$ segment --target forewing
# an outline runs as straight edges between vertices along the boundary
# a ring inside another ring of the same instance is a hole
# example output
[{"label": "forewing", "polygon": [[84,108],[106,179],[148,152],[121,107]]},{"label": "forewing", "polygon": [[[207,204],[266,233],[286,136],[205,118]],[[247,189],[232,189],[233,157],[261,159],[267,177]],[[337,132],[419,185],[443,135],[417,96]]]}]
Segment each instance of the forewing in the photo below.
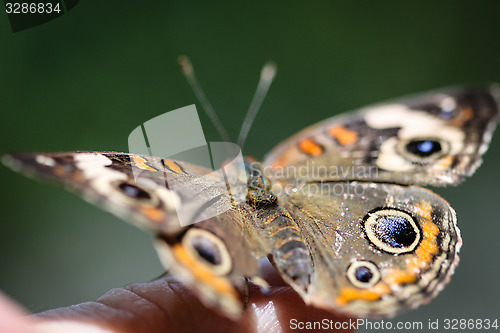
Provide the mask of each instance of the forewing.
[{"label": "forewing", "polygon": [[[243,307],[237,288],[242,286],[244,276],[258,280],[257,260],[264,255],[252,227],[254,216],[245,202],[236,203],[228,194],[225,181],[209,170],[188,163],[124,153],[106,152],[70,152],[66,153],[26,153],[14,154],[4,157],[4,162],[15,170],[58,183],[80,195],[85,199],[126,220],[133,224],[152,232],[156,235],[156,247],[161,260],[167,270],[175,274],[198,295],[201,301],[232,318],[236,318],[241,314]],[[194,217],[209,204],[221,213],[194,224],[181,225],[178,216],[179,210],[192,213]]]},{"label": "forewing", "polygon": [[[86,200],[101,207],[133,224],[151,231],[164,231],[178,230],[181,226],[175,209],[200,206],[203,202],[211,202],[214,206],[221,205],[227,192],[223,180],[212,177],[206,177],[211,171],[188,163],[164,159],[124,153],[106,152],[70,152],[66,153],[21,153],[4,156],[3,162],[13,169],[35,177],[58,183],[82,196]],[[180,191],[171,190],[178,185],[187,183],[192,186],[188,190]]]},{"label": "forewing", "polygon": [[370,181],[425,185],[429,184],[441,186],[460,183],[466,176],[471,175],[481,163],[481,156],[486,150],[497,121],[499,90],[496,86],[482,88],[459,88],[437,91],[368,107],[355,112],[328,119],[304,130],[276,147],[265,160],[266,170],[271,177],[280,179],[295,179],[307,181],[365,180]]}]

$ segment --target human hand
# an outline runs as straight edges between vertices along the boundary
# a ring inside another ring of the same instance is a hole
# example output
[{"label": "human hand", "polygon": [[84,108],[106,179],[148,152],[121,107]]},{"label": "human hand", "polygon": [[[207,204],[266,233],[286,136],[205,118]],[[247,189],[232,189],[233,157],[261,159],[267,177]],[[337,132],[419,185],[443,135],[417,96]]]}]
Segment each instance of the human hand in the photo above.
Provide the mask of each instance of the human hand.
[{"label": "human hand", "polygon": [[[314,322],[333,323],[343,321],[347,322],[355,320],[305,305],[300,296],[282,281],[271,268],[267,267],[265,275],[272,288],[265,295],[257,286],[250,284],[248,296],[248,304],[241,318],[235,321],[229,319],[211,309],[206,308],[188,288],[170,276],[147,283],[135,283],[125,287],[112,289],[94,301],[56,309],[30,316],[22,309],[4,296],[0,295],[0,333],[56,333],[60,332],[83,333],[129,333],[133,332],[148,333],[173,332],[292,332],[302,331],[298,323]],[[352,328],[341,332],[354,332]]]}]

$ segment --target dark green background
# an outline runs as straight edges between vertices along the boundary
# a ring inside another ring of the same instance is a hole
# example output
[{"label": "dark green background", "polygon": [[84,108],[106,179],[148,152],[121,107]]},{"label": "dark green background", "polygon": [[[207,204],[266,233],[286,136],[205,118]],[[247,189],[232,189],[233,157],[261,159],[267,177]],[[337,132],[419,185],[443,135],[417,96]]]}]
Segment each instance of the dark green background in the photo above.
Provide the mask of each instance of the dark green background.
[{"label": "dark green background", "polygon": [[[69,14],[40,26],[13,35],[5,12],[0,13],[0,131],[1,153],[16,151],[113,150],[126,151],[128,133],[141,123],[160,114],[195,102],[194,96],[178,69],[176,59],[179,54],[188,54],[195,65],[201,83],[232,137],[236,136],[254,91],[262,64],[272,59],[279,65],[278,75],[250,133],[244,152],[260,158],[276,144],[306,126],[343,111],[406,94],[457,84],[500,81],[500,1],[427,1],[423,2],[355,1],[348,3],[327,1],[258,2],[120,1],[81,1]],[[146,281],[162,273],[148,235],[91,206],[61,189],[27,179],[0,166],[1,194],[0,288],[34,312],[94,299],[110,288],[136,281]],[[457,211],[464,242],[460,265],[449,286],[430,304],[397,319],[426,321],[430,318],[499,318],[500,230],[498,211],[500,184],[498,174],[500,138],[496,135],[484,163],[472,179],[457,188],[437,189]],[[202,114],[207,140],[214,141],[219,137]]]}]

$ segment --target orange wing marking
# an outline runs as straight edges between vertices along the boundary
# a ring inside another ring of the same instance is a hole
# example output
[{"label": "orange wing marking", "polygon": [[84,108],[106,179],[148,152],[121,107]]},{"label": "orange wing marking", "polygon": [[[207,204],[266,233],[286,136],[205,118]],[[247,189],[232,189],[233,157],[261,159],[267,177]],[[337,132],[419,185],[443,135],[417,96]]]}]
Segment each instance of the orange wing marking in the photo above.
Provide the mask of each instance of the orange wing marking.
[{"label": "orange wing marking", "polygon": [[164,220],[165,216],[164,212],[158,208],[151,206],[147,206],[145,207],[144,207],[140,210],[142,214],[144,214],[146,217],[155,222],[160,222]]},{"label": "orange wing marking", "polygon": [[177,174],[186,174],[182,167],[177,163],[173,161],[169,160],[163,160],[163,165],[171,171]]},{"label": "orange wing marking", "polygon": [[311,139],[304,139],[299,143],[299,147],[301,151],[311,156],[318,156],[322,154],[324,150],[323,147]]},{"label": "orange wing marking", "polygon": [[359,134],[354,131],[350,130],[343,126],[337,126],[333,127],[328,130],[328,134],[334,138],[343,146],[355,143],[358,139],[358,135]]},{"label": "orange wing marking", "polygon": [[159,171],[155,169],[148,165],[147,164],[145,159],[139,156],[133,156],[134,167],[141,168],[139,169],[150,171]]},{"label": "orange wing marking", "polygon": [[192,275],[198,280],[214,289],[218,293],[226,295],[232,295],[235,299],[239,297],[236,291],[229,281],[226,278],[216,275],[207,268],[200,263],[180,244],[175,244],[172,249],[173,254],[178,261],[184,266],[189,269]]},{"label": "orange wing marking", "polygon": [[451,120],[451,125],[456,126],[462,126],[468,121],[474,117],[474,112],[471,107],[464,107],[460,112],[457,117]]}]

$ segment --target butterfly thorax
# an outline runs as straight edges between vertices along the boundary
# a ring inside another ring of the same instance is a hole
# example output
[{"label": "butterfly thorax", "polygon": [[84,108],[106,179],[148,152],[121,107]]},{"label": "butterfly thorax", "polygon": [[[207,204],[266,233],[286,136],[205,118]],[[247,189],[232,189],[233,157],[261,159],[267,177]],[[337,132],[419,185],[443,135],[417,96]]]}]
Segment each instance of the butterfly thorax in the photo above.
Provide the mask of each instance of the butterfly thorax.
[{"label": "butterfly thorax", "polygon": [[262,208],[272,206],[277,204],[277,199],[276,195],[272,191],[272,184],[270,179],[264,175],[263,169],[260,163],[248,160],[245,160],[245,168],[248,176],[248,180],[247,185],[248,186],[247,201],[250,205]]}]

